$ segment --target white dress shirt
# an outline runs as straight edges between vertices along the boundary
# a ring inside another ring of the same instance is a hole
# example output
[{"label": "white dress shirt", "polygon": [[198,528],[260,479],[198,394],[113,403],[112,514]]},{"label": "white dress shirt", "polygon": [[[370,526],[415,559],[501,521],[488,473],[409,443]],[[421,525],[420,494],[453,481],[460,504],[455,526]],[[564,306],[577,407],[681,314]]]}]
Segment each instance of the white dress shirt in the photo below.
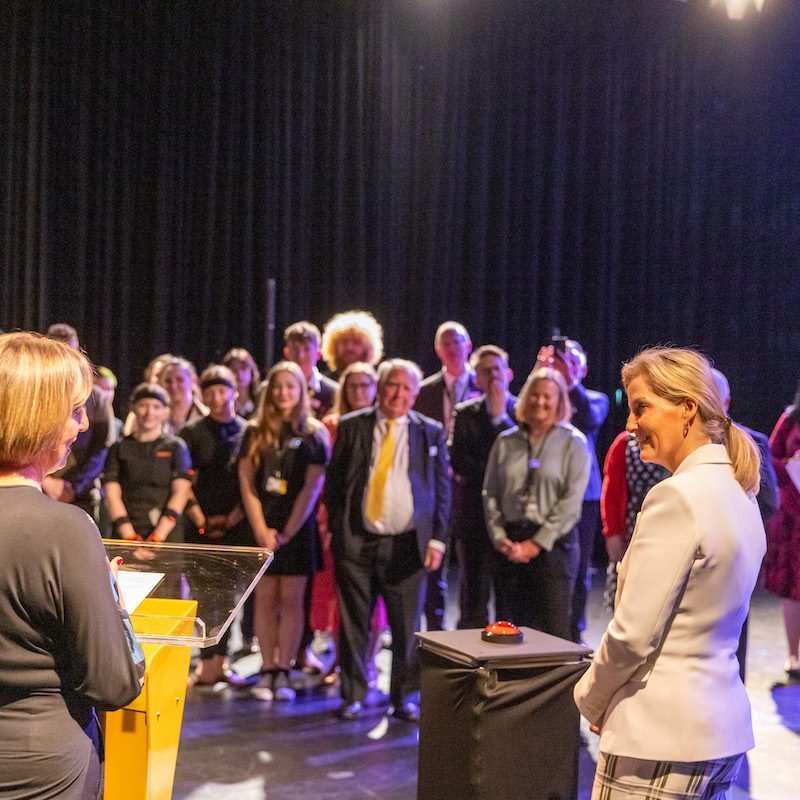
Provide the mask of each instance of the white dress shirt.
[{"label": "white dress shirt", "polygon": [[392,463],[385,486],[381,518],[374,523],[367,519],[365,511],[368,489],[388,427],[386,418],[378,409],[377,414],[377,422],[374,428],[370,472],[362,501],[362,516],[365,529],[370,532],[385,535],[397,534],[412,530],[414,526],[414,504],[409,472],[409,416],[398,417],[395,421],[395,449]]}]

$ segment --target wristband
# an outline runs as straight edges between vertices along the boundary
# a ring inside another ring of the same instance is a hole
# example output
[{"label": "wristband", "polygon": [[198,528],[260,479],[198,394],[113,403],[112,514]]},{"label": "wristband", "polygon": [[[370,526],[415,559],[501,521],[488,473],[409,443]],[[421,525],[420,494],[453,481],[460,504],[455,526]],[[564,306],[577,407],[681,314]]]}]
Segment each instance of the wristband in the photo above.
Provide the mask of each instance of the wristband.
[{"label": "wristband", "polygon": [[123,525],[132,523],[129,516],[120,516],[112,521],[112,531],[117,534]]},{"label": "wristband", "polygon": [[179,520],[180,514],[172,509],[167,507],[161,512],[160,519],[166,518],[171,519],[175,524]]}]

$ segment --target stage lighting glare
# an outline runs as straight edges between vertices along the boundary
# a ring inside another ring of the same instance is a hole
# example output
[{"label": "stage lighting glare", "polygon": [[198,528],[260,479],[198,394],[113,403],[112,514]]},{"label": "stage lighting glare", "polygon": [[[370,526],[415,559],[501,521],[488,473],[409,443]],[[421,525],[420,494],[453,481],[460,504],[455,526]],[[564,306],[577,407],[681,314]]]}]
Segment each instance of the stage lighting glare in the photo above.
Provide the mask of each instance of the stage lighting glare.
[{"label": "stage lighting glare", "polygon": [[711,6],[723,5],[730,20],[739,20],[743,19],[749,7],[753,7],[759,12],[763,9],[764,0],[711,0]]}]

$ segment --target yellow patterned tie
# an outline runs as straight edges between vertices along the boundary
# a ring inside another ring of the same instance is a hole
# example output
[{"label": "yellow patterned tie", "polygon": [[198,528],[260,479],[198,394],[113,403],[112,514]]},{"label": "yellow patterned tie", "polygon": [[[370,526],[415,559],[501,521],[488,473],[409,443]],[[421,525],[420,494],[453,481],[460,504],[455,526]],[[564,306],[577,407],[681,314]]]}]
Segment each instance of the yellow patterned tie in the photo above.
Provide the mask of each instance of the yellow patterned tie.
[{"label": "yellow patterned tie", "polygon": [[395,435],[395,419],[386,419],[386,431],[368,488],[365,512],[367,520],[373,524],[380,520],[383,514],[384,494],[387,478],[393,462],[396,442]]}]

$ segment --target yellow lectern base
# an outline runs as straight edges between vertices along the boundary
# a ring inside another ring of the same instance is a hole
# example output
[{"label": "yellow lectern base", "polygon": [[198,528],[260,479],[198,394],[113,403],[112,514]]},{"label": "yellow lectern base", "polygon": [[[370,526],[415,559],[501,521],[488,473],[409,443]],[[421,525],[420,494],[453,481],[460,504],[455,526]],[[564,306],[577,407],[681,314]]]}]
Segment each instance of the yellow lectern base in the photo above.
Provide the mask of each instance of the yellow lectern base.
[{"label": "yellow lectern base", "polygon": [[[185,646],[142,644],[146,660],[145,682],[140,696],[123,709],[105,714],[105,800],[170,800],[172,792],[186,692],[186,686],[192,648]],[[196,613],[196,601],[154,599],[143,600],[137,609],[136,633],[148,633],[140,628],[150,619],[160,633],[164,633],[165,620],[174,633],[190,634]]]}]

